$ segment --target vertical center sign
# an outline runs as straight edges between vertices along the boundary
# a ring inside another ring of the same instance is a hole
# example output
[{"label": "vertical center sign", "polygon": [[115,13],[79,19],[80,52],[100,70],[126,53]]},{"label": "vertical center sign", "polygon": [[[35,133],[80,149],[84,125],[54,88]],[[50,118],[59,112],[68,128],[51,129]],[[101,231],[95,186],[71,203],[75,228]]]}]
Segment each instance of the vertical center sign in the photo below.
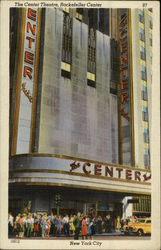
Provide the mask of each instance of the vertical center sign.
[{"label": "vertical center sign", "polygon": [[26,10],[25,29],[23,55],[22,70],[20,88],[20,100],[19,109],[18,128],[16,154],[23,153],[27,153],[29,152],[30,142],[31,126],[32,106],[34,98],[33,93],[34,88],[35,68],[35,60],[37,40],[37,32],[38,14],[38,10],[34,8],[34,9],[29,8]]},{"label": "vertical center sign", "polygon": [[132,129],[131,125],[133,121],[132,120],[132,104],[131,106],[132,98],[131,94],[132,82],[132,75],[130,69],[132,66],[130,60],[130,38],[129,25],[130,15],[127,9],[122,9],[121,11],[120,9],[119,25],[120,29],[119,29],[120,51],[120,94],[119,98],[120,98],[119,104],[120,120],[120,131],[121,135],[122,153],[122,157],[121,161],[122,164],[131,165],[133,164],[132,147],[133,140],[132,137]]}]

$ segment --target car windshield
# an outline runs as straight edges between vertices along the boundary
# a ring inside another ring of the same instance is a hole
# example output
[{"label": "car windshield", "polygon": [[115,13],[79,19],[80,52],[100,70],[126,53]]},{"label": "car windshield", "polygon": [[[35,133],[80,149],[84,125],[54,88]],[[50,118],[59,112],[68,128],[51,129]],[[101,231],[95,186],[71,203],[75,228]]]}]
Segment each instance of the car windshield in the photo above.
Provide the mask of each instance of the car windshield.
[{"label": "car windshield", "polygon": [[138,219],[138,222],[143,223],[145,223],[145,219]]}]

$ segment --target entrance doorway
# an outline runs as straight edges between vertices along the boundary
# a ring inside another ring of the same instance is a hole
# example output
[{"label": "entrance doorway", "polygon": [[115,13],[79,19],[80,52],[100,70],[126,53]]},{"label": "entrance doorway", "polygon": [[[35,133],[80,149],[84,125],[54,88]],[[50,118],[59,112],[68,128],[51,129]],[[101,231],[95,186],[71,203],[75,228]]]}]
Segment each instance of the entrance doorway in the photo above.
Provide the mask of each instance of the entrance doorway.
[{"label": "entrance doorway", "polygon": [[97,215],[97,209],[98,205],[97,207],[97,202],[88,202],[84,204],[84,210],[83,211],[84,215],[90,215],[88,214],[92,213],[91,216],[93,217]]}]

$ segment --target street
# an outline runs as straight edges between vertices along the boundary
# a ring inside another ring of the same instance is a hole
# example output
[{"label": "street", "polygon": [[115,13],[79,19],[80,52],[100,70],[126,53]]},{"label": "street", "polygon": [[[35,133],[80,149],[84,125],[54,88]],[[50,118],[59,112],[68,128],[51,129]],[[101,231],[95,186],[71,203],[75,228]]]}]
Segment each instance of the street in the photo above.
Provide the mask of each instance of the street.
[{"label": "street", "polygon": [[[99,241],[106,240],[149,240],[152,238],[149,236],[144,236],[140,237],[136,236],[127,236],[119,234],[104,234],[102,235],[95,235],[93,238],[93,240],[101,240]],[[33,237],[27,238],[29,237],[20,238],[12,237],[8,237],[12,240],[10,241],[18,241],[22,239],[25,240],[68,240],[72,241],[77,242],[75,241],[74,241],[74,237],[72,236],[68,237],[64,236],[59,236],[61,237],[48,237],[50,238],[46,237],[42,238],[43,237]],[[90,241],[90,239],[86,239],[88,240],[84,240],[86,241]],[[80,236],[79,239],[80,240],[82,240]]]}]

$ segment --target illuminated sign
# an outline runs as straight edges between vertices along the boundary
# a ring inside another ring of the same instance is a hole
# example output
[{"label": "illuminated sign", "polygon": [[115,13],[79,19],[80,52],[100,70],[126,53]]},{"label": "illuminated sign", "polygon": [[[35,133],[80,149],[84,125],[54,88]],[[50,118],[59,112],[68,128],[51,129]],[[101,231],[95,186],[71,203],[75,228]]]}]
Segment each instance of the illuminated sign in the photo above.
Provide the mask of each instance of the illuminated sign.
[{"label": "illuminated sign", "polygon": [[125,118],[128,121],[130,121],[129,110],[129,73],[128,60],[129,62],[128,55],[128,19],[126,14],[121,20],[120,23],[120,56],[121,74],[121,116]]},{"label": "illuminated sign", "polygon": [[[24,50],[23,69],[23,75],[22,79],[25,80],[25,83],[22,83],[22,90],[23,92],[30,102],[32,102],[32,98],[31,94],[33,91],[34,71],[35,56],[36,44],[36,40],[37,22],[36,24],[37,18],[37,11],[33,9],[29,8],[27,11],[26,22],[25,37],[24,46]],[[24,91],[24,85],[26,90],[27,89],[28,93],[29,94],[26,94],[27,92]]]},{"label": "illuminated sign", "polygon": [[70,164],[71,170],[70,168],[70,172],[71,172],[79,168],[83,171],[84,174],[89,175],[105,176],[108,177],[120,179],[137,181],[139,182],[143,182],[147,181],[151,179],[151,173],[146,173],[140,170],[134,169],[125,168],[120,166],[112,166],[100,164],[96,164],[87,162],[77,162],[75,161]]},{"label": "illuminated sign", "polygon": [[58,156],[42,154],[35,154],[27,155],[29,154],[19,155],[17,161],[17,157],[13,157],[10,161],[10,170],[12,173],[10,179],[10,183],[27,183],[27,185],[31,185],[36,183],[38,185],[44,184],[48,185],[61,186],[69,186],[70,188],[75,187],[111,191],[142,194],[151,194],[151,172],[145,169],[134,168],[117,164],[103,163],[77,159],[72,159],[69,157]]},{"label": "illuminated sign", "polygon": [[[21,30],[23,44],[22,67],[20,88],[20,96],[18,126],[17,144],[16,153],[28,153],[30,144],[31,125],[32,107],[32,103],[34,99],[33,92],[34,88],[35,68],[36,49],[37,43],[37,36],[38,14],[38,9],[34,8],[29,8],[24,10],[26,11],[25,15],[27,15],[24,17],[25,21],[25,26],[21,26],[26,30]],[[24,21],[23,19],[22,23],[22,25]]]}]

